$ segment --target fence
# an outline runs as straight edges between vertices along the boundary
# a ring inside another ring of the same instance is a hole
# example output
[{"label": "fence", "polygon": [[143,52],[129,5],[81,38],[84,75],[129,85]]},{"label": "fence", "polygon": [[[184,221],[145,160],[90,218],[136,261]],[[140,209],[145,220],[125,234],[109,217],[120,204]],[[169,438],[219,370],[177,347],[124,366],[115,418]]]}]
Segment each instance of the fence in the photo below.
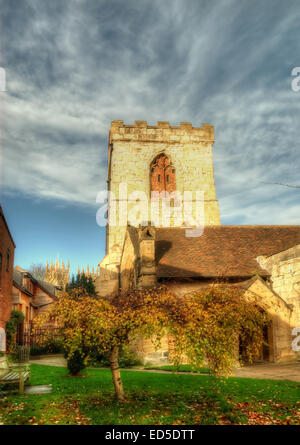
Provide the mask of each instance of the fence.
[{"label": "fence", "polygon": [[61,333],[61,329],[58,327],[54,327],[50,326],[45,328],[34,328],[31,323],[24,323],[19,326],[18,332],[17,330],[16,342],[18,345],[29,346],[41,346],[47,342],[52,341],[52,342],[56,340],[60,337]]}]

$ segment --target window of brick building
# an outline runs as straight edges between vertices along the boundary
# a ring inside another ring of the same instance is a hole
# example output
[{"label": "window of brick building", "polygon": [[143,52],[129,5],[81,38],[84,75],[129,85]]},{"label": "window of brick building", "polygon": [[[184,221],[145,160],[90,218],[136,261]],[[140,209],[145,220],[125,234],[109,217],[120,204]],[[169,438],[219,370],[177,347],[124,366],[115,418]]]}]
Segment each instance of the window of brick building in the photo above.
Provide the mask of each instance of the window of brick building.
[{"label": "window of brick building", "polygon": [[170,160],[165,154],[159,154],[153,161],[151,165],[151,191],[160,191],[158,192],[166,191],[170,193],[176,190],[176,182],[175,169]]}]

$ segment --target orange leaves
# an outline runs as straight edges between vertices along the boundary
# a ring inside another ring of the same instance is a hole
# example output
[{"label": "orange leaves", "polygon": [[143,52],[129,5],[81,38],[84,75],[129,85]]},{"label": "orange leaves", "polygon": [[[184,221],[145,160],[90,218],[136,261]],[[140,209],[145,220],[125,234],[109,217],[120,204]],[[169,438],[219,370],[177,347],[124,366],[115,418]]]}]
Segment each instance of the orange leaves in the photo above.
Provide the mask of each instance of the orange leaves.
[{"label": "orange leaves", "polygon": [[270,400],[268,404],[258,401],[254,402],[256,403],[240,402],[235,403],[235,409],[242,413],[246,416],[247,420],[244,424],[257,425],[271,425],[275,424],[286,425],[299,425],[300,413],[296,411],[292,412],[288,415],[285,412],[286,406],[285,408],[284,404],[273,403]]}]

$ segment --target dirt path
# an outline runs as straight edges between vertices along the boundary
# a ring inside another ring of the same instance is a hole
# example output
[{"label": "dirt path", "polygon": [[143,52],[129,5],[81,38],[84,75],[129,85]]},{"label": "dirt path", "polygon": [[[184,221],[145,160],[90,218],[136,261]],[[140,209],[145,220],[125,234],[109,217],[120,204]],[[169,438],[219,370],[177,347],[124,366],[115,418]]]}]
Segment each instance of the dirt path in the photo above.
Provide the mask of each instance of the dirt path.
[{"label": "dirt path", "polygon": [[266,363],[257,365],[247,366],[235,370],[234,375],[238,377],[256,378],[263,379],[286,380],[290,380],[300,382],[300,362],[293,363],[287,363],[283,364],[273,363]]},{"label": "dirt path", "polygon": [[[272,363],[253,365],[235,369],[233,373],[234,377],[239,377],[263,379],[284,380],[288,380],[300,382],[300,361],[295,363],[279,364]],[[30,360],[30,363],[44,365],[66,367],[66,361],[64,357],[60,355],[56,356],[46,356]],[[157,370],[133,369],[126,369],[126,371],[152,372],[157,373],[170,373],[169,371]],[[180,372],[180,374],[188,374],[185,372]]]}]

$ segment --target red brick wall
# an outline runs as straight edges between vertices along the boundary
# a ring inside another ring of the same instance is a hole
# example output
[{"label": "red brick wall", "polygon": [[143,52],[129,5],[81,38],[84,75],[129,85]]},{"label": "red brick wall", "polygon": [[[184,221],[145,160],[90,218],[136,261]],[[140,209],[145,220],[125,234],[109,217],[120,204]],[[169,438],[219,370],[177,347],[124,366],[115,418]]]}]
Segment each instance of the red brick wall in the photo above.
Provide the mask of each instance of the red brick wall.
[{"label": "red brick wall", "polygon": [[[2,256],[2,263],[0,267],[0,327],[5,328],[6,322],[10,318],[13,274],[14,254],[15,246],[11,237],[7,226],[5,220],[1,206],[0,207],[0,262]],[[9,249],[10,254],[9,258],[8,271],[7,268],[7,253]]]},{"label": "red brick wall", "polygon": [[[33,296],[27,294],[18,288],[13,285],[12,294],[12,300],[13,308],[17,309],[22,311],[25,317],[25,322],[32,322],[35,316],[39,314],[40,312],[44,312],[50,309],[51,305],[55,300],[51,297],[38,286],[35,284],[31,283],[31,288],[33,291]],[[29,304],[32,303],[36,306],[43,306],[39,308],[34,308]],[[26,318],[26,314],[28,314],[28,318]],[[27,290],[29,287],[27,284]]]}]

